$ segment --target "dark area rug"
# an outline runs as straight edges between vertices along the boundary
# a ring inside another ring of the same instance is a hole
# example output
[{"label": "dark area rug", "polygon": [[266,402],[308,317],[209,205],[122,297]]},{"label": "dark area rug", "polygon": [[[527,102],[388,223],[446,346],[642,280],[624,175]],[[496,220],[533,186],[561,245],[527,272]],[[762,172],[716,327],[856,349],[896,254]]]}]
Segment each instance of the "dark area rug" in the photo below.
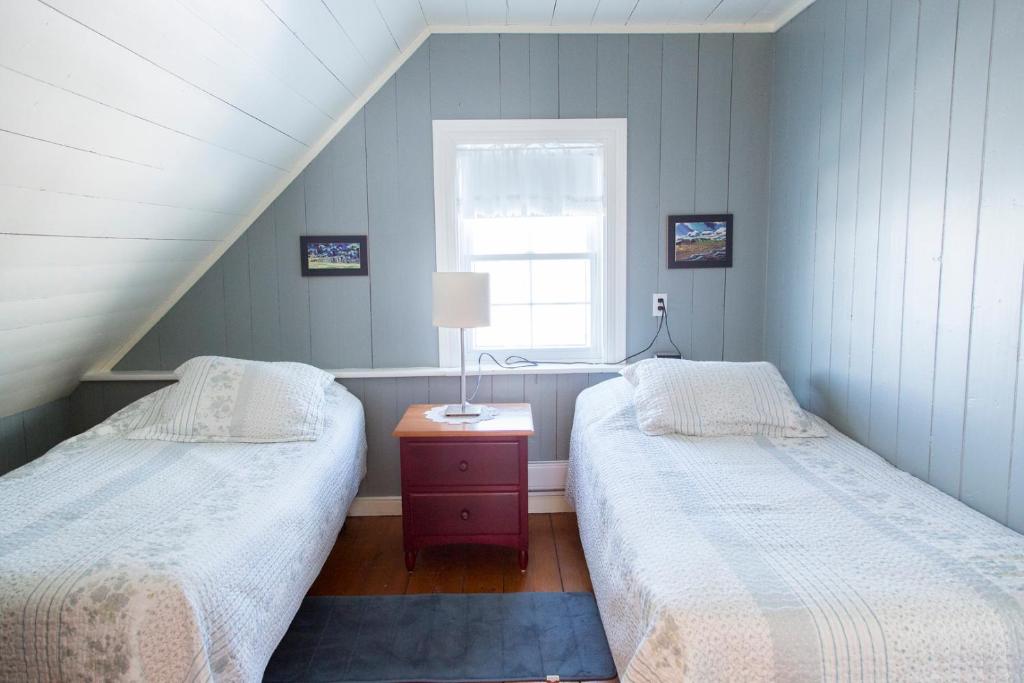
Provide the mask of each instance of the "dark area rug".
[{"label": "dark area rug", "polygon": [[351,597],[327,596],[306,598],[290,628],[267,666],[264,681],[275,683],[291,682],[418,681],[436,682],[463,681],[543,681],[547,675],[557,675],[564,681],[612,679],[616,672],[592,593],[510,593],[506,594],[443,594]]}]

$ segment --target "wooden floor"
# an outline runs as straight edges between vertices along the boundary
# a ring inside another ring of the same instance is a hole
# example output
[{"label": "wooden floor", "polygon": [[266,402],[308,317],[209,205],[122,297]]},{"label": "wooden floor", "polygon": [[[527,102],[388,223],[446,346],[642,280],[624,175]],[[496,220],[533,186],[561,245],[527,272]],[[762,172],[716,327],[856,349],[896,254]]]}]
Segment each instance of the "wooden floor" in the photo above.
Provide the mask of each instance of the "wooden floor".
[{"label": "wooden floor", "polygon": [[445,592],[457,593],[542,591],[593,592],[580,542],[575,514],[529,514],[529,566],[525,573],[518,571],[516,550],[489,546],[452,546],[428,548],[420,553],[414,573],[406,572],[403,558],[401,517],[354,517],[348,519],[321,573],[310,590],[310,595],[368,595]]}]

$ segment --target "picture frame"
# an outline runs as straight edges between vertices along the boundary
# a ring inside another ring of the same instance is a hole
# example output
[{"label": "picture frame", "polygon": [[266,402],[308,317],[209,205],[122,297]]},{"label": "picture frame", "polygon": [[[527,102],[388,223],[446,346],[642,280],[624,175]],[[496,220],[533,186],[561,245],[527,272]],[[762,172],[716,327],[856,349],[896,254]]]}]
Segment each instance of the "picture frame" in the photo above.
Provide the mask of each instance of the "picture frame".
[{"label": "picture frame", "polygon": [[368,270],[367,235],[319,236],[300,236],[300,252],[302,276],[367,276]]},{"label": "picture frame", "polygon": [[667,222],[667,248],[668,269],[710,268],[732,268],[733,237],[733,214],[688,214],[686,215],[669,215]]}]

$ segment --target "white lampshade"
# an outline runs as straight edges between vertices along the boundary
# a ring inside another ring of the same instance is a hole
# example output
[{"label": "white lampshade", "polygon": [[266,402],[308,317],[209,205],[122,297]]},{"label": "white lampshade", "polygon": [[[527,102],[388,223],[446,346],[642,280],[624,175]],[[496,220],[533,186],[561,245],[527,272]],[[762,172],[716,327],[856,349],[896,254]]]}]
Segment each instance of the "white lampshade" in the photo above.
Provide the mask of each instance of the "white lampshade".
[{"label": "white lampshade", "polygon": [[490,304],[489,273],[455,272],[434,272],[433,277],[433,325],[438,327],[467,328],[485,327],[490,325]]}]

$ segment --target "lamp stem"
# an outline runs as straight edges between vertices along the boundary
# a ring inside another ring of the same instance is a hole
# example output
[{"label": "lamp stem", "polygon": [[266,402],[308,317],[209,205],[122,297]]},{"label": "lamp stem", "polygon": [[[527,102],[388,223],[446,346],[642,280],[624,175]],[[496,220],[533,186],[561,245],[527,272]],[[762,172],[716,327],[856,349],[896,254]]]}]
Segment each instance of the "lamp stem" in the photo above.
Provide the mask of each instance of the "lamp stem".
[{"label": "lamp stem", "polygon": [[466,383],[465,354],[465,328],[460,328],[460,365],[461,387],[461,406],[463,414],[467,412]]}]

